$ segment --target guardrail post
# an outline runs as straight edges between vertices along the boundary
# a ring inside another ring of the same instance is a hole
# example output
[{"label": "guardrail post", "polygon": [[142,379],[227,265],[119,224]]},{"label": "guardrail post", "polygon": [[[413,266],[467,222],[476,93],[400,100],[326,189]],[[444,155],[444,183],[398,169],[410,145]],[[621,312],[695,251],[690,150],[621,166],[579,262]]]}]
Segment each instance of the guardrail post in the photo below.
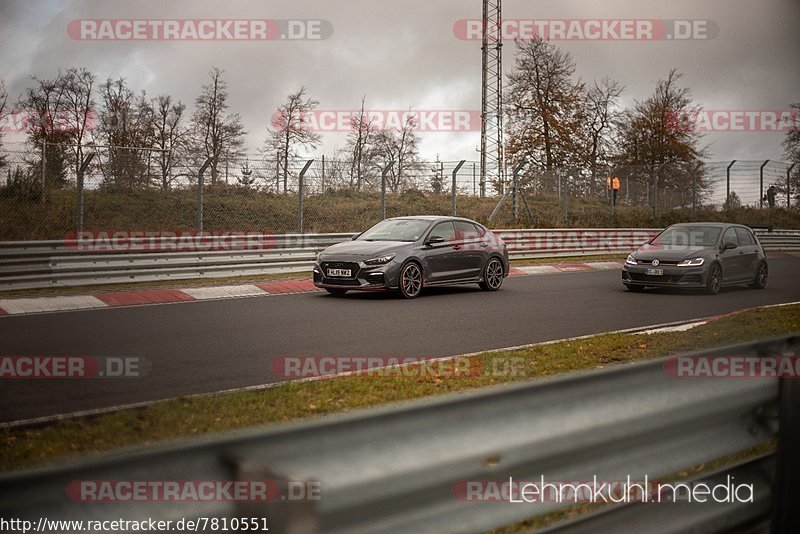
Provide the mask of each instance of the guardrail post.
[{"label": "guardrail post", "polygon": [[199,170],[198,175],[198,189],[197,228],[198,232],[203,233],[204,215],[203,211],[204,209],[204,200],[203,195],[204,183],[203,178],[205,172],[212,162],[211,158],[207,158]]},{"label": "guardrail post", "polygon": [[760,172],[760,183],[759,204],[760,208],[763,208],[764,190],[764,167],[768,164],[770,160],[766,160],[760,167],[759,174]]},{"label": "guardrail post", "polygon": [[304,177],[308,169],[314,161],[313,159],[307,161],[303,168],[300,172],[298,180],[298,233],[302,234],[304,230]]},{"label": "guardrail post", "polygon": [[787,197],[787,209],[791,208],[790,191],[790,177],[792,169],[794,168],[796,164],[791,164],[787,170],[786,177],[787,193],[786,191]]},{"label": "guardrail post", "polygon": [[84,215],[84,174],[95,154],[96,153],[89,153],[83,160],[77,172],[78,205],[77,210],[77,231],[79,235],[83,231]]},{"label": "guardrail post", "polygon": [[461,160],[456,166],[452,173],[452,189],[451,193],[452,199],[451,203],[452,205],[452,216],[456,216],[457,210],[456,202],[456,198],[457,186],[456,187],[457,174],[460,169],[467,160]]},{"label": "guardrail post", "polygon": [[800,418],[800,383],[797,379],[789,378],[782,378],[780,382],[780,392],[778,453],[774,497],[772,532],[776,534],[787,532],[800,532],[800,511],[797,506],[800,501],[800,487],[794,478],[800,471]]}]

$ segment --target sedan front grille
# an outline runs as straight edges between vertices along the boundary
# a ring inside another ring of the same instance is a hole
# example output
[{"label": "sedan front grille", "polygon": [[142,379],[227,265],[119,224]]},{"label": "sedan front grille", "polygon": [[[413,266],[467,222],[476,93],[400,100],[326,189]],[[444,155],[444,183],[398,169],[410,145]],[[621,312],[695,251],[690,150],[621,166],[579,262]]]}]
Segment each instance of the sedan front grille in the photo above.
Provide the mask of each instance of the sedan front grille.
[{"label": "sedan front grille", "polygon": [[323,276],[327,277],[328,269],[346,269],[351,271],[351,277],[333,277],[332,280],[351,280],[356,278],[359,271],[359,267],[358,263],[352,262],[339,262],[336,261],[332,262],[321,262],[320,267],[321,265]]}]

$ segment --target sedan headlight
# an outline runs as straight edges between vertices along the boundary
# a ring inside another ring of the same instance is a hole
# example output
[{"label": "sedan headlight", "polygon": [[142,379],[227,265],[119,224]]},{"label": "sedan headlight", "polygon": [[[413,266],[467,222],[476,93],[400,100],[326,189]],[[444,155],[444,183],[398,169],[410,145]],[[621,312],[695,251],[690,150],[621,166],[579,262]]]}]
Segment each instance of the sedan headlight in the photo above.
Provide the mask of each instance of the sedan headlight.
[{"label": "sedan headlight", "polygon": [[370,259],[363,262],[366,265],[372,266],[379,265],[383,265],[389,263],[395,256],[395,254],[387,255]]},{"label": "sedan headlight", "polygon": [[629,265],[637,265],[638,263],[636,259],[631,255],[629,254],[626,259],[625,263]]},{"label": "sedan headlight", "polygon": [[704,259],[702,258],[696,258],[692,259],[687,259],[682,261],[677,264],[678,267],[699,266],[703,265],[704,263]]}]

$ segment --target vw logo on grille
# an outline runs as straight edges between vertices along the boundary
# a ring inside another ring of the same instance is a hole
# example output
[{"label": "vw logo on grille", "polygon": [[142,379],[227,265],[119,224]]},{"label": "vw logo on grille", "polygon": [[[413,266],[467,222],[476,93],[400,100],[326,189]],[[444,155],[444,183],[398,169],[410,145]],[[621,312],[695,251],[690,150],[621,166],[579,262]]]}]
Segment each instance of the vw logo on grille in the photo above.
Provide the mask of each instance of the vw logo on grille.
[{"label": "vw logo on grille", "polygon": [[661,263],[660,262],[658,259],[654,259],[652,262],[652,266],[656,267],[657,266]]}]

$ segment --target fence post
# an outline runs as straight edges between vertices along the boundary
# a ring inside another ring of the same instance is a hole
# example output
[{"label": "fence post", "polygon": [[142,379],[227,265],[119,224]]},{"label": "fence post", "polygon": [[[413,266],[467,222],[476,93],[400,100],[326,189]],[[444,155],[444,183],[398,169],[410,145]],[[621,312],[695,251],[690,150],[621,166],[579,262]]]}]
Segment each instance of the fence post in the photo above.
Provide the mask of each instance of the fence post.
[{"label": "fence post", "polygon": [[456,200],[457,185],[456,184],[457,178],[457,174],[461,167],[462,167],[466,160],[461,160],[456,166],[452,173],[452,189],[451,194],[452,198],[451,202],[452,206],[452,216],[456,216],[457,211]]},{"label": "fence post", "polygon": [[786,177],[787,193],[786,191],[787,197],[787,209],[790,209],[791,205],[790,196],[790,177],[792,169],[794,168],[796,164],[791,164],[787,170]]},{"label": "fence post", "polygon": [[392,166],[391,163],[381,170],[381,197],[380,208],[381,220],[384,220],[386,217],[386,177],[389,170]]},{"label": "fence post", "polygon": [[322,155],[321,164],[322,177],[321,180],[321,193],[325,194],[325,158],[324,154]]},{"label": "fence post", "polygon": [[77,212],[77,233],[79,234],[83,231],[84,215],[84,174],[95,154],[93,152],[85,156],[77,172],[78,203]]},{"label": "fence post", "polygon": [[729,208],[730,204],[731,189],[730,184],[730,173],[731,169],[737,160],[732,160],[728,166],[726,170],[726,204]]},{"label": "fence post", "polygon": [[653,218],[655,219],[657,215],[658,191],[658,176],[660,169],[660,164],[655,170],[653,177]]},{"label": "fence post", "polygon": [[697,176],[702,166],[702,162],[698,162],[695,166],[693,170],[692,177],[692,213],[693,215],[696,209],[697,199]]},{"label": "fence post", "polygon": [[276,194],[280,194],[280,152],[276,150]]},{"label": "fence post", "polygon": [[765,160],[760,167],[759,174],[760,172],[760,185],[759,204],[760,208],[763,208],[764,188],[764,167],[768,164],[769,160]]},{"label": "fence post", "polygon": [[204,174],[211,163],[211,158],[207,158],[199,170],[198,175],[198,194],[197,229],[202,234],[203,230],[204,216],[203,218],[204,204],[203,192],[204,186]]},{"label": "fence post", "polygon": [[42,201],[44,201],[44,196],[46,184],[46,163],[47,159],[46,150],[47,143],[46,140],[43,140],[42,149],[42,154],[41,177],[41,183],[42,197]]},{"label": "fence post", "polygon": [[310,167],[314,160],[312,159],[307,161],[300,173],[298,179],[298,233],[302,234],[304,231],[304,176],[308,169]]},{"label": "fence post", "polygon": [[476,172],[476,165],[473,161],[472,166],[473,186],[473,196],[477,196]]}]

